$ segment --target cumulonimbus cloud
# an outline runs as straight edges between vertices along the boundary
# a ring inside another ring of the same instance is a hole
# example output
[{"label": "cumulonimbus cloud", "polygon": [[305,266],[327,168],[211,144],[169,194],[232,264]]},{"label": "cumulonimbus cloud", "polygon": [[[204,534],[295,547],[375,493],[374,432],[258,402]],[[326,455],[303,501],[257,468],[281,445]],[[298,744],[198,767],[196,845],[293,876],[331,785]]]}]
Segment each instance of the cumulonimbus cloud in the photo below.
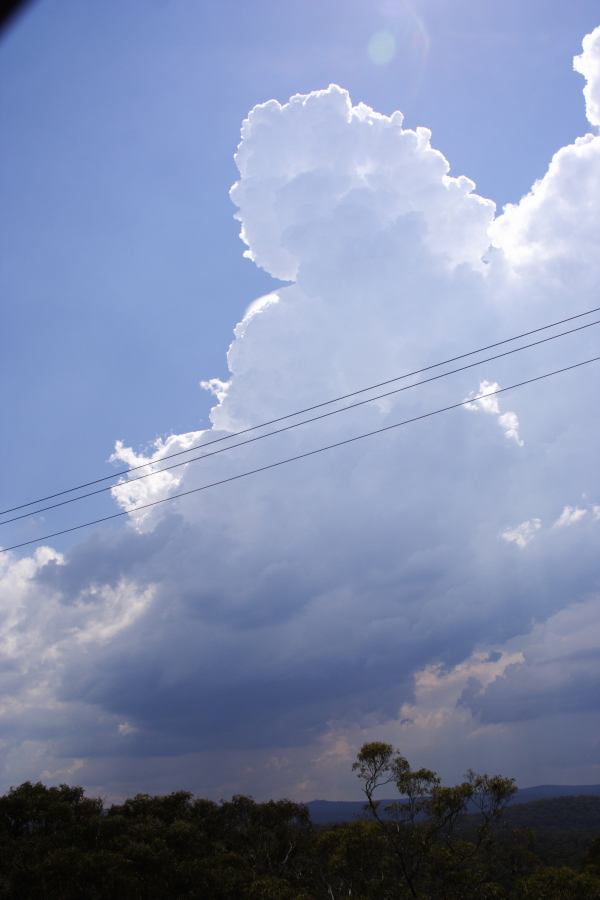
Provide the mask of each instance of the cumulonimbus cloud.
[{"label": "cumulonimbus cloud", "polygon": [[[64,772],[77,761],[77,778],[112,789],[172,787],[173,760],[197,790],[316,793],[352,734],[414,717],[425,671],[452,672],[489,646],[499,648],[596,590],[598,516],[588,515],[577,527],[540,530],[536,522],[554,522],[568,499],[594,492],[600,435],[594,416],[595,380],[589,373],[575,373],[511,394],[510,411],[490,410],[498,419],[456,411],[136,515],[127,528],[89,535],[62,558],[48,548],[22,560],[2,557],[5,779],[12,783],[41,771]],[[248,256],[274,276],[292,282],[250,306],[228,350],[229,380],[204,379],[216,398],[210,431],[173,436],[153,448],[162,456],[438,360],[597,303],[600,182],[600,136],[588,135],[556,153],[545,176],[522,201],[494,219],[494,203],[477,195],[472,180],[453,176],[426,129],[404,129],[401,113],[384,117],[332,85],[326,90],[255,106],[244,123],[236,160],[240,176],[231,191]],[[594,338],[584,331],[562,344],[493,363],[177,470],[175,474],[119,486],[113,494],[122,507],[168,496],[473,396],[473,384],[508,384],[593,355]],[[576,68],[587,78],[586,103],[591,124],[597,126],[598,30],[587,38]],[[492,669],[470,663],[470,677],[484,679],[472,695],[472,728],[479,714],[490,724],[499,706],[486,686]],[[128,463],[145,464],[147,459],[118,444],[115,456]],[[516,667],[491,673],[513,684],[523,670]],[[244,775],[239,760],[253,760]]]}]

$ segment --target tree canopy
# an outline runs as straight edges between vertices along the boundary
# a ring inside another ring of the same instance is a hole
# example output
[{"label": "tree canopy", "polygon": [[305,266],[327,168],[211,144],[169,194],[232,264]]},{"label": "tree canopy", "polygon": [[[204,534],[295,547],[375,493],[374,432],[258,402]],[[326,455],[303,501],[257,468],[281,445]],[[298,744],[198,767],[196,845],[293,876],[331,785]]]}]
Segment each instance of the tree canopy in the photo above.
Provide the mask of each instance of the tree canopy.
[{"label": "tree canopy", "polygon": [[[354,822],[330,826],[313,825],[306,806],[286,799],[259,803],[244,795],[217,803],[180,791],[162,796],[140,794],[106,807],[101,799],[87,797],[82,787],[54,786],[26,782],[0,797],[0,898],[7,900],[157,900],[167,898],[205,900],[368,900],[506,898],[521,900],[600,899],[600,836],[589,840],[576,866],[551,865],[538,854],[535,830],[506,822],[505,807],[516,788],[513,779],[469,772],[462,783],[445,787],[437,773],[425,768],[413,769],[405,758],[389,744],[374,742],[362,746],[353,765],[365,795],[365,815]],[[382,806],[376,793],[393,785],[398,799]]]}]

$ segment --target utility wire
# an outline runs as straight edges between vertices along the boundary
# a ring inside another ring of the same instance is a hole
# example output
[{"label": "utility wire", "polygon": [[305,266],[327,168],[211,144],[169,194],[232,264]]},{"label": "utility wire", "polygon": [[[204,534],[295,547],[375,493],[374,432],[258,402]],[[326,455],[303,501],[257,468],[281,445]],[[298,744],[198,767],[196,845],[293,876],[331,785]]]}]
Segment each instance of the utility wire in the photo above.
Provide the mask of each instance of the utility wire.
[{"label": "utility wire", "polygon": [[34,539],[19,543],[12,546],[0,549],[0,553],[11,551],[83,529],[184,497],[266,471],[337,448],[417,422],[448,411],[463,407],[486,397],[493,396],[573,370],[600,360],[600,355],[487,393],[477,395],[471,398],[386,426],[348,438],[247,471],[135,507],[130,508]]},{"label": "utility wire", "polygon": [[[520,346],[465,365],[395,389],[317,415],[212,451],[164,467],[132,478],[118,485],[107,485],[85,493],[0,521],[0,526],[6,525],[27,518],[103,493],[117,487],[124,486],[194,462],[203,460],[251,443],[292,430],[306,424],[312,423],[329,417],[426,384],[481,365],[554,340],[563,336],[578,332],[600,323],[599,319],[585,324]],[[213,442],[209,442],[202,446],[210,446]]]},{"label": "utility wire", "polygon": [[487,345],[478,348],[403,374],[304,408],[240,430],[202,444],[197,444],[185,449],[149,461],[145,463],[124,469],[35,499],[0,511],[1,516],[48,500],[110,480],[118,478],[153,464],[177,457],[251,432],[315,410],[349,398],[431,370],[532,335],[600,311],[600,306],[588,310]]}]

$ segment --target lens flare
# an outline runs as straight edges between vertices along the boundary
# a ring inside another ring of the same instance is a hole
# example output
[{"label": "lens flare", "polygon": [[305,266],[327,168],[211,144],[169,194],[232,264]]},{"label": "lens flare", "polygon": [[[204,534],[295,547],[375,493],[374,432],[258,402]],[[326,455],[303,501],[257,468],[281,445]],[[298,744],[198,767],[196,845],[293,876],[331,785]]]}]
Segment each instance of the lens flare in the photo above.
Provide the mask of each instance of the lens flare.
[{"label": "lens flare", "polygon": [[368,37],[366,55],[370,63],[385,72],[387,78],[392,69],[398,88],[398,102],[402,102],[405,113],[419,94],[423,78],[426,71],[430,50],[430,37],[425,23],[411,0],[380,0],[378,11],[383,18],[380,22],[378,29],[367,33]]},{"label": "lens flare", "polygon": [[386,29],[375,32],[371,37],[368,44],[368,53],[371,61],[378,65],[386,65],[393,59],[396,53],[396,39],[393,33]]}]

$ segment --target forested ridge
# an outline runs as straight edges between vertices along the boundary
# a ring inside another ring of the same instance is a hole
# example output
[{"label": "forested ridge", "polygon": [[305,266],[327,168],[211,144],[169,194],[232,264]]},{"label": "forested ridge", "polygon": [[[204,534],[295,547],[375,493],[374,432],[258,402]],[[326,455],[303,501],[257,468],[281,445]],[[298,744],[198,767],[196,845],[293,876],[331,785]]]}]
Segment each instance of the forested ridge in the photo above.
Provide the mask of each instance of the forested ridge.
[{"label": "forested ridge", "polygon": [[[26,782],[0,797],[0,897],[17,900],[44,898],[51,900],[157,900],[163,898],[298,900],[363,900],[491,898],[600,900],[600,797],[571,797],[541,800],[506,808],[516,788],[512,779],[469,772],[462,784],[444,787],[435,771],[414,768],[387,743],[364,744],[353,764],[365,794],[365,818],[330,826],[312,824],[307,806],[286,800],[258,803],[245,795],[216,803],[182,791],[163,796],[137,795],[122,803],[105,806],[102,799],[87,797],[81,787],[52,787]],[[384,808],[377,800],[377,792],[393,784],[400,799]]]}]

